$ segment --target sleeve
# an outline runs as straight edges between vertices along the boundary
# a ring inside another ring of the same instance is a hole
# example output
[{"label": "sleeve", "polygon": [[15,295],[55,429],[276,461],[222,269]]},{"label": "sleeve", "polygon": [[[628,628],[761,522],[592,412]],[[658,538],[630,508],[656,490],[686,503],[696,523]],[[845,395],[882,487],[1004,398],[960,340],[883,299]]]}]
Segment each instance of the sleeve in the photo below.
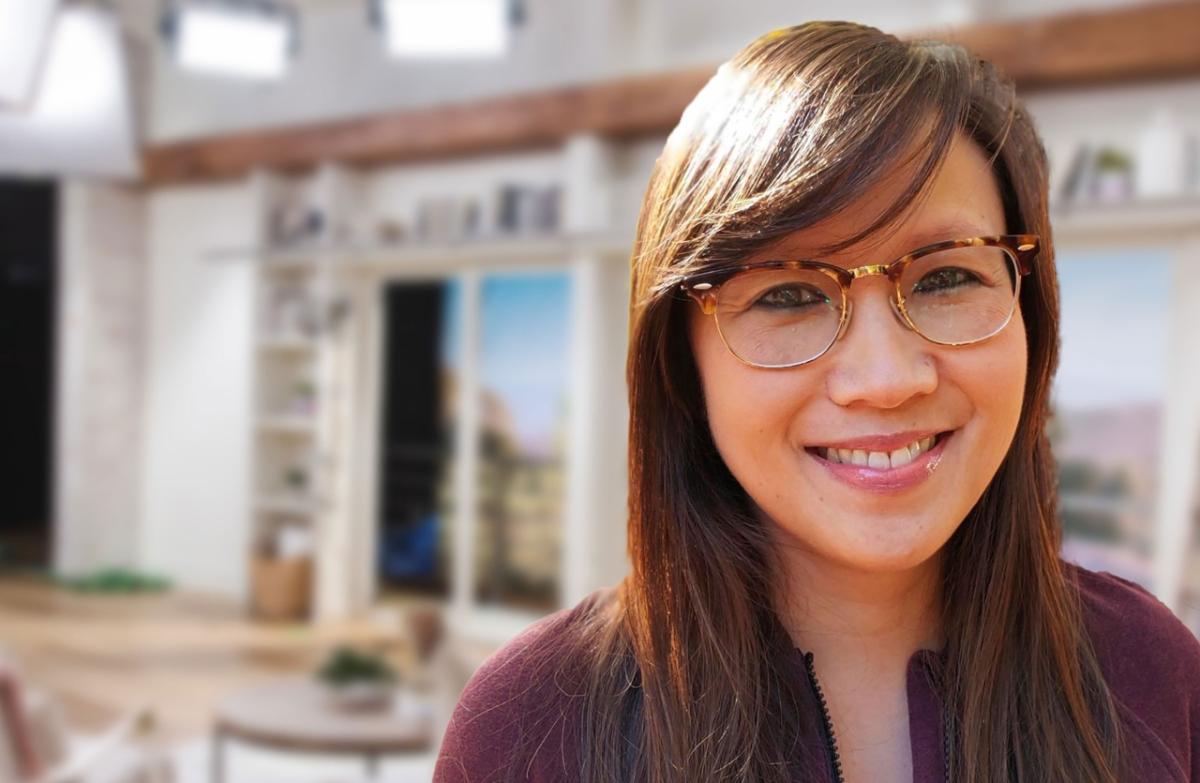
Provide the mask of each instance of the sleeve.
[{"label": "sleeve", "polygon": [[1142,586],[1107,572],[1092,573],[1082,572],[1090,597],[1091,624],[1097,639],[1104,640],[1098,652],[1115,696],[1130,712],[1135,720],[1149,729],[1156,739],[1153,744],[1169,753],[1177,771],[1172,777],[1184,776],[1193,783],[1200,783],[1200,640],[1165,604]]},{"label": "sleeve", "polygon": [[539,622],[500,649],[477,670],[465,688],[445,730],[434,772],[433,783],[555,783],[576,780],[578,715],[580,699],[577,676],[569,676],[565,666],[573,650],[567,630],[570,616],[564,611]]},{"label": "sleeve", "polygon": [[497,783],[506,779],[520,732],[522,701],[517,697],[521,687],[518,664],[512,660],[511,650],[502,650],[482,665],[467,684],[453,712],[443,737],[433,777],[434,783]]}]

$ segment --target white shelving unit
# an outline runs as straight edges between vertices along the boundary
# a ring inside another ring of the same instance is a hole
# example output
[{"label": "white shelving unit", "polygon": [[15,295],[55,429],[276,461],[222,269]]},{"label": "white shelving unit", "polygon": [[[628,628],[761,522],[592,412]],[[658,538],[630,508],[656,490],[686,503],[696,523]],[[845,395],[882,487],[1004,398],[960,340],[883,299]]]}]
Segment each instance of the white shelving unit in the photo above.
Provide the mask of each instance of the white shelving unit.
[{"label": "white shelving unit", "polygon": [[[348,174],[334,167],[324,167],[312,175],[291,177],[264,172],[255,175],[255,189],[259,211],[259,249],[252,254],[256,261],[255,311],[254,398],[252,536],[259,553],[279,553],[284,535],[289,536],[292,548],[301,540],[299,556],[316,560],[334,500],[330,490],[331,456],[335,453],[337,382],[332,366],[334,346],[330,338],[336,327],[334,270],[317,252],[292,250],[287,256],[268,250],[277,242],[281,207],[303,214],[311,208],[328,220],[354,204],[346,195]],[[303,603],[315,611],[311,587]]]},{"label": "white shelving unit", "polygon": [[[554,174],[563,191],[561,233],[491,236],[437,243],[371,241],[355,234],[366,218],[391,213],[412,194],[396,195],[396,170],[352,170],[330,164],[308,175],[256,174],[261,230],[256,251],[256,307],[254,467],[254,538],[268,540],[285,527],[308,531],[314,550],[313,616],[338,617],[369,609],[377,599],[375,574],[382,399],[384,292],[389,283],[405,280],[454,279],[464,293],[462,333],[469,336],[478,327],[472,305],[481,276],[491,270],[559,269],[572,278],[569,441],[587,446],[568,454],[560,605],[567,606],[614,577],[608,572],[624,563],[623,517],[618,519],[621,535],[613,536],[611,515],[620,515],[624,507],[624,428],[605,425],[624,415],[623,366],[627,266],[632,237],[613,235],[604,179],[611,174],[608,145],[590,137],[571,141],[555,155]],[[479,398],[478,377],[468,361],[457,381],[458,463],[456,467],[452,583],[447,609],[452,633],[499,643],[535,616],[479,606],[473,601],[475,545],[472,523]],[[273,215],[285,204],[313,206],[322,213],[320,235],[283,248],[272,240]],[[478,188],[477,176],[459,173],[457,180]],[[419,177],[441,187],[439,179],[426,170]]]}]

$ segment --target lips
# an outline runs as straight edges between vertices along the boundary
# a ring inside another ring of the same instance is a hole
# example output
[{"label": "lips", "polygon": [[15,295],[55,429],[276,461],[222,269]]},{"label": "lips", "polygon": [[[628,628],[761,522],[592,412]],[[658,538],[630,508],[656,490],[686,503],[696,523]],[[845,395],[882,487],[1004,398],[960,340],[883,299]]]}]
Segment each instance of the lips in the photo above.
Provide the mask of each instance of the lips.
[{"label": "lips", "polygon": [[[856,488],[877,492],[893,492],[913,487],[929,478],[941,464],[948,445],[958,430],[940,432],[917,431],[886,436],[876,436],[805,448],[806,452],[834,478]],[[909,447],[916,444],[916,453]],[[849,457],[848,461],[842,460],[843,455]]]}]

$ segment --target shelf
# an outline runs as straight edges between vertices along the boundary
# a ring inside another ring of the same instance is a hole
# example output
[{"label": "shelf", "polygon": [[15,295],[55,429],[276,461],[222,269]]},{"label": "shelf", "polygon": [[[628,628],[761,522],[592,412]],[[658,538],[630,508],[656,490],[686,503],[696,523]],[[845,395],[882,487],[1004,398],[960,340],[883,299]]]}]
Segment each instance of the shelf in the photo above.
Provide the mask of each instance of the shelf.
[{"label": "shelf", "polygon": [[316,430],[315,423],[312,416],[298,415],[277,415],[260,417],[257,424],[260,431],[272,433],[296,435],[314,435]]},{"label": "shelf", "polygon": [[255,501],[256,509],[263,512],[282,513],[298,516],[313,516],[319,511],[318,504],[315,498],[282,494],[275,495],[259,495]]},{"label": "shelf", "polygon": [[397,267],[420,267],[432,265],[476,264],[482,262],[542,261],[561,262],[565,257],[581,253],[598,253],[627,257],[632,247],[632,240],[624,241],[614,237],[580,237],[549,236],[541,237],[506,238],[487,241],[465,241],[460,243],[428,246],[412,245],[380,246],[361,249],[344,257],[350,266],[367,271]]},{"label": "shelf", "polygon": [[289,249],[256,248],[214,251],[213,258],[236,258],[258,263],[260,269],[268,273],[293,274],[307,274],[323,268],[354,269],[370,269],[395,265],[412,266],[439,263],[533,260],[561,260],[566,255],[583,252],[595,252],[626,257],[632,248],[632,238],[614,235],[544,236],[527,235],[435,244],[403,243],[348,246],[314,246]]},{"label": "shelf", "polygon": [[1058,204],[1051,206],[1051,222],[1057,243],[1110,245],[1114,243],[1127,244],[1131,241],[1166,241],[1183,236],[1200,236],[1200,194],[1175,198],[1131,200],[1117,203],[1081,202],[1065,206]]},{"label": "shelf", "polygon": [[260,339],[258,345],[259,349],[265,352],[288,353],[313,353],[317,347],[315,341],[302,337],[269,337]]}]

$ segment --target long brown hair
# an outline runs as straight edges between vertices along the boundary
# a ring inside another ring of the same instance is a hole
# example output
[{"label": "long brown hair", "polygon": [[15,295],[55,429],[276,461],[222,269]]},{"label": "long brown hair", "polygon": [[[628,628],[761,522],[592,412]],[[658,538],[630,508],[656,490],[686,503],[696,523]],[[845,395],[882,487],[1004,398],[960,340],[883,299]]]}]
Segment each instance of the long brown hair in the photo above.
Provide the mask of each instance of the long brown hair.
[{"label": "long brown hair", "polygon": [[1048,208],[1045,152],[1009,81],[959,47],[931,41],[905,42],[872,28],[845,22],[818,22],[775,31],[752,42],[720,69],[687,109],[654,168],[641,212],[633,258],[629,357],[629,547],[633,570],[588,626],[580,647],[590,658],[582,734],[583,780],[596,783],[619,781],[783,781],[809,777],[817,759],[797,739],[816,730],[810,710],[801,710],[792,643],[772,610],[772,586],[778,574],[766,532],[711,440],[677,283],[684,274],[746,256],[841,210],[916,149],[916,175],[906,193],[860,232],[829,251],[845,248],[886,226],[925,192],[956,133],[966,133],[990,156],[1011,233],[1041,234],[1042,251],[1020,294],[1030,356],[1022,416],[1010,450],[987,489],[945,547],[943,592],[947,663],[941,683],[955,736],[950,761],[954,781],[973,783],[1062,780],[1116,782],[1119,771],[1119,727],[1113,702],[1081,623],[1078,599],[1060,564],[1055,472],[1044,429],[1058,349],[1058,295]]}]

